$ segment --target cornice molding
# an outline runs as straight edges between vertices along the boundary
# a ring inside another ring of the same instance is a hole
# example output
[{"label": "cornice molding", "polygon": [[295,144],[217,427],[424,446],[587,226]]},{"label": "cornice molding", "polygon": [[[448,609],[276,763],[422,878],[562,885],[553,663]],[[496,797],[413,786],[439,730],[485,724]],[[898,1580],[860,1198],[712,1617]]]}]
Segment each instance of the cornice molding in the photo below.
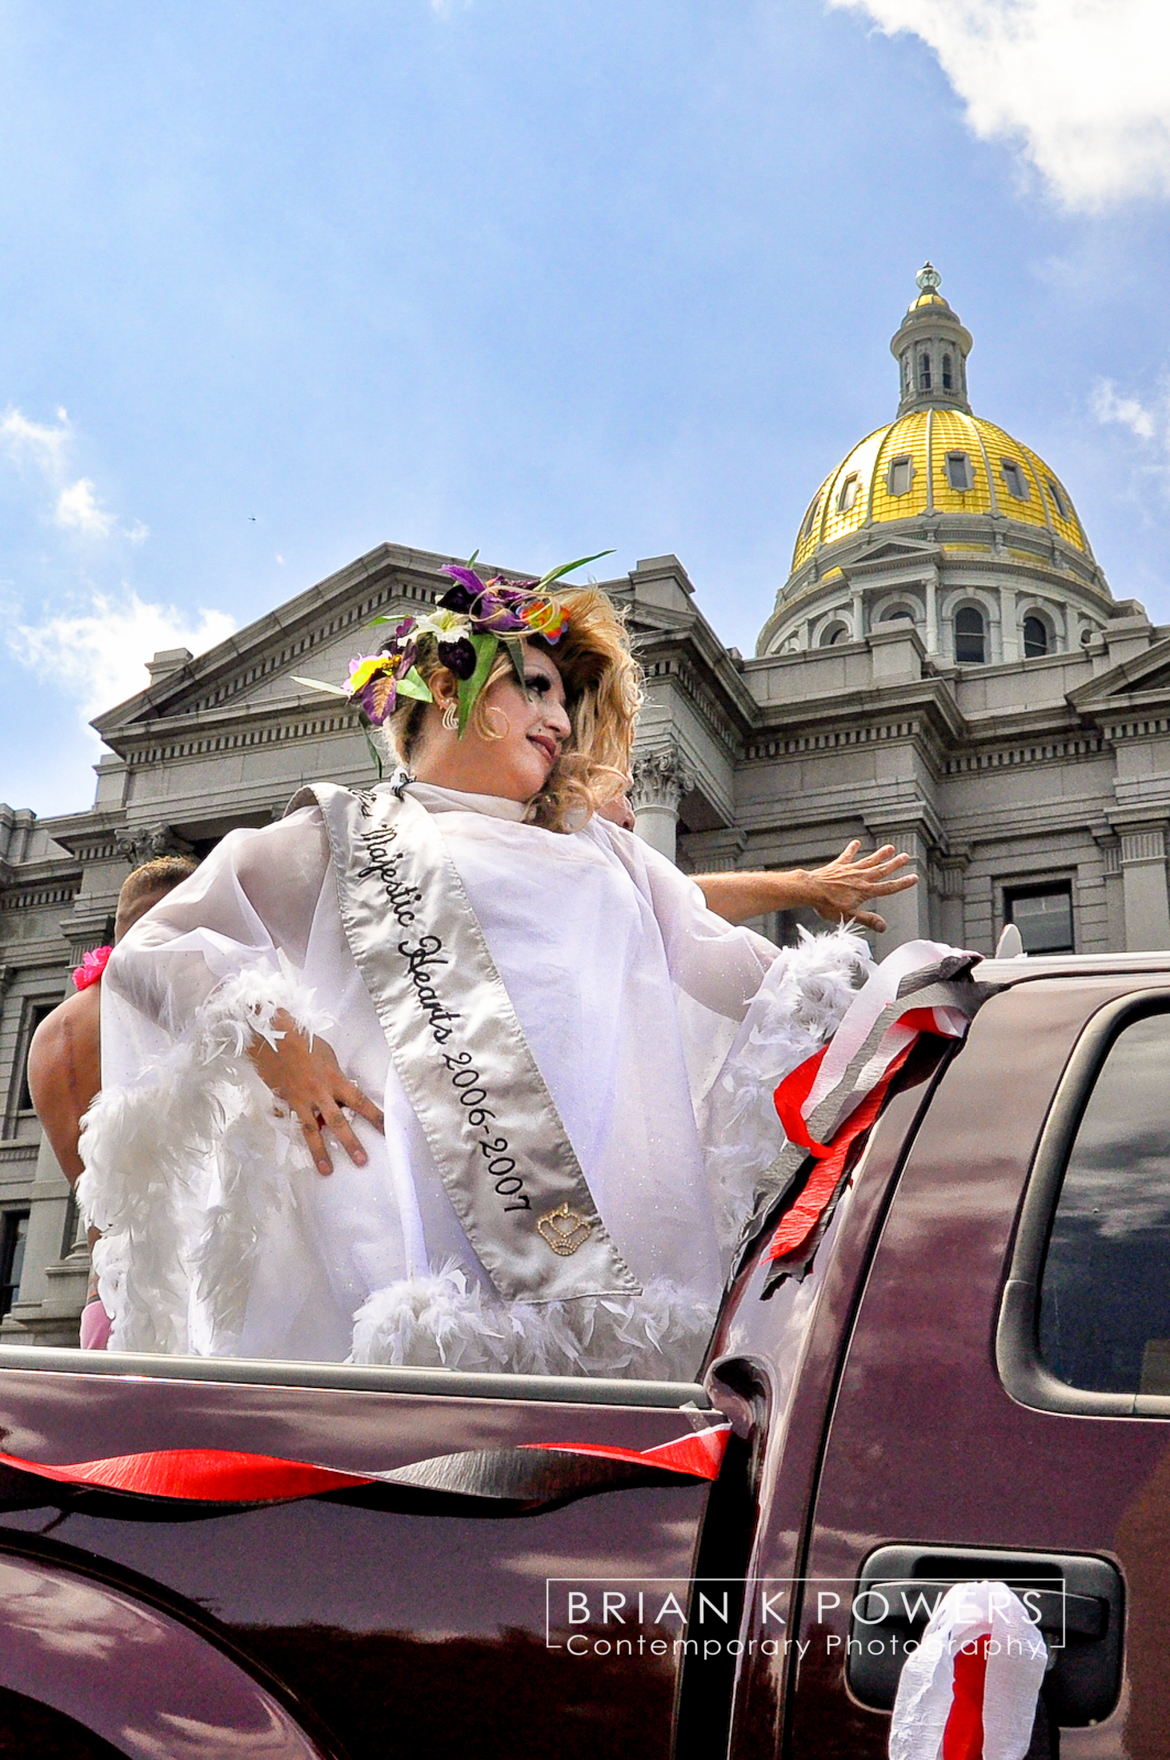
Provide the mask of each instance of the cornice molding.
[{"label": "cornice molding", "polygon": [[289,705],[273,705],[270,710],[256,709],[246,716],[237,713],[211,726],[195,717],[185,717],[185,725],[162,723],[134,728],[133,737],[120,742],[116,748],[130,768],[208,756],[252,747],[356,732],[360,725],[357,712],[346,707],[315,713],[310,709],[290,709]]},{"label": "cornice molding", "polygon": [[758,703],[739,668],[707,622],[697,614],[686,625],[670,632],[663,631],[640,639],[636,645],[636,652],[648,678],[665,676],[661,669],[661,662],[677,660],[691,670],[689,689],[700,689],[693,667],[698,666],[719,694],[722,709],[736,729],[737,739],[758,723],[760,711]]},{"label": "cornice molding", "polygon": [[1064,763],[1072,759],[1099,756],[1109,750],[1109,744],[1101,734],[1083,733],[1013,745],[998,745],[952,756],[945,761],[944,774],[948,776],[1047,763]]},{"label": "cornice molding", "polygon": [[851,732],[866,724],[893,725],[928,715],[935,721],[939,737],[947,745],[965,742],[971,737],[971,729],[956,700],[950,677],[932,672],[919,679],[872,685],[822,696],[762,705],[751,741],[752,745],[773,738],[789,738],[827,726]]},{"label": "cornice molding", "polygon": [[[37,884],[20,884],[0,889],[0,913],[20,909],[42,909],[69,903],[76,897],[81,887],[81,877],[68,875],[45,880]],[[22,950],[21,964],[25,963]]]}]

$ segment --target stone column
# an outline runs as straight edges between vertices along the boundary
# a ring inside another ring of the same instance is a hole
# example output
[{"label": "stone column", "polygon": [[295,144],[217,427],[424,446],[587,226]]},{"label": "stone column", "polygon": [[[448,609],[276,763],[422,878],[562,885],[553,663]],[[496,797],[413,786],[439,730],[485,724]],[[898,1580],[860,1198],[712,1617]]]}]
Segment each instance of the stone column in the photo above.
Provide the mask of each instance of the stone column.
[{"label": "stone column", "polygon": [[1018,625],[1017,594],[1015,588],[1010,586],[1001,586],[999,594],[1001,626],[1001,650],[1000,657],[1004,663],[1017,662],[1023,658],[1021,634]]},{"label": "stone column", "polygon": [[41,1142],[29,1198],[30,1215],[23,1273],[18,1298],[0,1328],[2,1343],[77,1346],[79,1317],[84,1304],[89,1272],[89,1252],[84,1236],[80,1241],[69,1199],[69,1187],[46,1140]]},{"label": "stone column", "polygon": [[969,852],[954,852],[937,863],[937,880],[935,888],[938,925],[937,938],[954,946],[963,947],[967,945],[964,906],[965,878],[970,859]]},{"label": "stone column", "polygon": [[1133,952],[1170,948],[1170,897],[1167,884],[1165,832],[1161,826],[1121,833],[1121,864],[1123,887],[1126,951]]},{"label": "stone column", "polygon": [[939,652],[938,605],[938,571],[932,571],[925,579],[925,643],[927,654],[938,657]]},{"label": "stone column", "polygon": [[874,901],[873,908],[887,921],[887,932],[874,938],[876,954],[879,959],[907,941],[931,937],[928,862],[930,847],[921,822],[892,821],[886,822],[866,816],[866,828],[875,846],[890,844],[911,857],[910,869],[920,877],[916,887]]},{"label": "stone column", "polygon": [[681,799],[694,785],[693,771],[677,747],[672,744],[667,747],[635,754],[633,762],[633,781],[629,796],[635,813],[636,834],[671,861],[675,861],[678,811]]}]

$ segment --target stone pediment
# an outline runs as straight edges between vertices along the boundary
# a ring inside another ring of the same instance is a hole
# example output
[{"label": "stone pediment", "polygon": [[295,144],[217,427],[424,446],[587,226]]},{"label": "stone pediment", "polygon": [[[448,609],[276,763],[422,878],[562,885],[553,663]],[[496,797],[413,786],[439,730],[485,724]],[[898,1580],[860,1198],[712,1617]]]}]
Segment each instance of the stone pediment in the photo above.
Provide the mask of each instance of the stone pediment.
[{"label": "stone pediment", "polygon": [[439,566],[450,559],[384,544],[210,649],[152,681],[146,690],[95,719],[94,728],[117,750],[121,732],[145,732],[161,722],[304,704],[313,694],[292,680],[295,673],[332,681],[342,674],[350,656],[373,644],[370,620],[408,606],[429,606],[442,588]]},{"label": "stone pediment", "polygon": [[1170,702],[1170,637],[1164,637],[1136,656],[1130,658],[1092,679],[1070,694],[1069,701],[1080,713],[1090,715],[1116,711],[1133,702],[1154,704],[1160,699]]},{"label": "stone pediment", "polygon": [[855,551],[842,566],[843,573],[851,574],[859,570],[882,569],[908,564],[920,564],[937,560],[942,554],[940,546],[935,542],[900,536],[878,538],[864,547]]}]

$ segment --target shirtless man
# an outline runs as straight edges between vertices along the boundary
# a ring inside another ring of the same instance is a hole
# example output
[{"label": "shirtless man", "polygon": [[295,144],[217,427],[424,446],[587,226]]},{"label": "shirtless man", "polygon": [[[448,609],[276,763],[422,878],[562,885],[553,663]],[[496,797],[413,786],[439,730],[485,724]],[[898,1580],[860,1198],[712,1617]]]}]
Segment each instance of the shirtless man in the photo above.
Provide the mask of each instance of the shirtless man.
[{"label": "shirtless man", "polygon": [[[56,1159],[72,1188],[84,1170],[78,1148],[81,1119],[100,1088],[100,981],[91,981],[56,1007],[37,1028],[30,1046],[27,1065],[28,1086],[33,1103]],[[128,876],[120,891],[115,920],[114,944],[157,902],[194,871],[196,864],[188,858],[162,856],[139,867]],[[82,1320],[82,1343],[84,1348],[103,1348],[109,1325],[92,1279]],[[91,1245],[97,1231],[90,1231]]]}]

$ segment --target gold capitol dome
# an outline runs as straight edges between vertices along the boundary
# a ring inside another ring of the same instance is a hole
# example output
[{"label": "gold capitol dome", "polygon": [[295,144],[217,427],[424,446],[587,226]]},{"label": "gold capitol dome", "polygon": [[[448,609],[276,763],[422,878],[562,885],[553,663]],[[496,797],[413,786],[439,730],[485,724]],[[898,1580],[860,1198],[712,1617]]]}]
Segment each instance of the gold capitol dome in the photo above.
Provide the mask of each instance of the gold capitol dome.
[{"label": "gold capitol dome", "polygon": [[[1035,452],[994,423],[972,413],[968,400],[966,362],[973,340],[940,291],[941,275],[928,261],[917,276],[918,293],[890,344],[899,368],[901,394],[897,417],[859,442],[817,489],[798,531],[790,574],[760,640],[758,653],[790,652],[865,638],[881,621],[908,620],[920,624],[926,652],[962,662],[1008,662],[1083,645],[1105,624],[1112,599],[1069,494],[1059,476]],[[956,641],[955,616],[981,640]]]}]

